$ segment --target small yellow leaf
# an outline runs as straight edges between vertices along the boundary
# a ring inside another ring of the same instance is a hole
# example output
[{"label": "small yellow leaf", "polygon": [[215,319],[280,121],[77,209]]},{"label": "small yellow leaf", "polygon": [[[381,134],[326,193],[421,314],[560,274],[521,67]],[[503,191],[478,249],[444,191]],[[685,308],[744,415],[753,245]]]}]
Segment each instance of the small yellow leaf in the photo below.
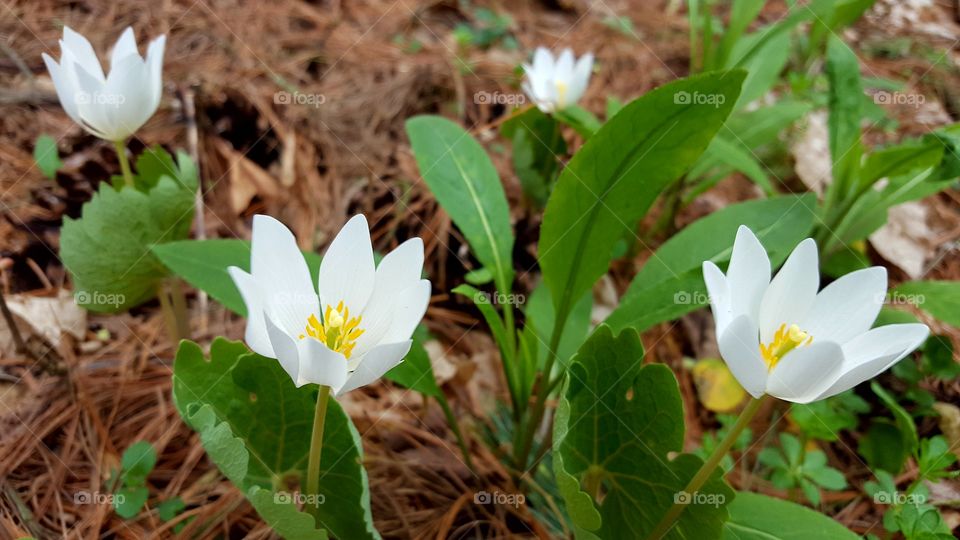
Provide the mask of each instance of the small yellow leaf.
[{"label": "small yellow leaf", "polygon": [[728,367],[722,360],[714,358],[707,358],[697,361],[693,367],[692,372],[699,399],[708,410],[720,413],[732,411],[743,401],[747,394],[732,374]]}]

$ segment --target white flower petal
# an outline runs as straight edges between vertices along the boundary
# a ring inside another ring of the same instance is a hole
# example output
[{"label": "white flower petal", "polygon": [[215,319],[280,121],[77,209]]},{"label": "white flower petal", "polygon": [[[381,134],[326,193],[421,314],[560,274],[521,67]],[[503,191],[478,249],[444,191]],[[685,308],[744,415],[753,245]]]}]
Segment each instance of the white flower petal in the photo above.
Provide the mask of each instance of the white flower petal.
[{"label": "white flower petal", "polygon": [[737,232],[726,277],[731,297],[731,308],[733,317],[738,317],[745,314],[750,316],[755,324],[759,325],[759,308],[764,293],[770,282],[771,270],[768,256],[762,245],[750,229],[745,226],[740,226]]},{"label": "white flower petal", "polygon": [[[82,125],[98,137],[113,141],[120,140],[115,135],[117,130],[113,123],[113,119],[106,107],[102,107],[99,102],[103,97],[105,81],[99,80],[87,71],[78,62],[71,62],[69,66],[78,91],[75,95],[77,102],[78,113],[82,121]],[[64,52],[64,60],[68,55]]]},{"label": "white flower petal", "polygon": [[125,57],[132,55],[140,57],[135,38],[133,27],[127,27],[122,34],[114,46],[111,54],[110,67],[111,72]]},{"label": "white flower petal", "polygon": [[784,324],[788,327],[803,320],[814,302],[819,286],[819,271],[817,247],[814,240],[808,238],[797,246],[772,281],[764,294],[760,307],[759,320],[761,342],[768,343],[772,340],[777,328]]},{"label": "white flower petal", "polygon": [[113,135],[114,140],[124,140],[138,130],[149,118],[153,112],[149,107],[150,94],[144,87],[144,83],[150,78],[146,65],[139,55],[128,55],[120,60],[111,70],[104,87],[102,97],[104,101],[95,104],[105,110],[106,114],[112,117],[112,123],[117,131]]},{"label": "white flower petal", "polygon": [[65,74],[62,67],[51,57],[43,52],[42,57],[50,75],[62,107],[69,117],[78,124],[82,124],[82,120],[79,115],[76,96],[77,89],[73,86],[73,79]]},{"label": "white flower petal", "polygon": [[715,322],[716,334],[718,336],[722,335],[732,318],[730,295],[726,278],[720,269],[711,261],[704,261],[702,269],[705,284],[707,289],[708,297]]},{"label": "white flower petal", "polygon": [[76,32],[67,26],[64,26],[64,33],[63,38],[60,42],[62,58],[69,51],[72,55],[74,60],[87,72],[101,83],[105,81],[104,73],[99,60],[90,42],[82,35]]},{"label": "white flower petal", "polygon": [[236,267],[229,267],[228,272],[239,290],[247,308],[247,322],[244,339],[251,350],[261,355],[274,358],[276,354],[272,346],[264,318],[265,309],[259,284],[254,279],[252,275]]},{"label": "white flower petal", "polygon": [[781,399],[797,403],[808,403],[817,399],[829,384],[834,373],[838,372],[843,362],[843,352],[838,344],[828,341],[816,342],[809,345],[798,347],[784,356],[770,373],[767,382],[767,393]]},{"label": "white flower petal", "polygon": [[321,303],[325,308],[328,304],[335,306],[342,300],[352,313],[359,313],[363,311],[373,291],[375,283],[375,267],[368,225],[366,219],[361,213],[349,220],[334,239],[322,260],[319,272],[318,287]]},{"label": "white flower petal", "polygon": [[348,377],[347,360],[342,354],[331,350],[323,343],[315,339],[308,337],[297,341],[299,353],[299,378],[296,383],[298,387],[308,384],[317,384],[331,387],[335,393],[343,386]]},{"label": "white flower petal", "polygon": [[847,274],[824,288],[817,296],[812,306],[800,327],[804,331],[814,336],[814,342],[823,341],[831,341],[842,344],[867,331],[873,324],[883,304],[887,286],[887,278],[886,269],[882,267],[872,267]]},{"label": "white flower petal", "polygon": [[286,333],[272,321],[268,314],[264,313],[263,318],[266,330],[269,337],[274,354],[272,357],[276,358],[284,370],[291,378],[298,387],[302,385],[299,382],[300,358],[300,353],[298,347],[293,338]]},{"label": "white flower petal", "polygon": [[719,337],[718,342],[721,355],[734,376],[744,389],[757,399],[765,393],[767,382],[767,366],[759,352],[758,330],[752,319],[746,315],[741,315],[730,323]]},{"label": "white flower petal", "polygon": [[400,343],[391,343],[378,346],[364,355],[357,368],[348,378],[340,390],[336,392],[338,396],[355,389],[373,382],[377,380],[402,361],[411,347],[412,341],[408,340]]},{"label": "white flower petal", "polygon": [[383,257],[375,272],[375,282],[373,295],[379,292],[394,292],[403,290],[419,281],[422,274],[424,259],[424,249],[422,239],[416,237],[408,240]]},{"label": "white flower petal", "polygon": [[162,35],[150,42],[148,47],[146,61],[148,68],[149,77],[148,81],[150,96],[148,108],[151,116],[157,110],[162,96],[162,67],[164,55],[166,36]]},{"label": "white flower petal", "polygon": [[360,327],[365,331],[357,340],[353,354],[362,355],[380,344],[401,341],[409,339],[417,325],[422,319],[429,301],[430,291],[430,283],[426,280],[420,280],[402,290],[384,290],[377,293],[371,298],[364,312]]},{"label": "white flower petal", "polygon": [[884,372],[924,343],[929,334],[929,328],[922,324],[895,324],[872,329],[854,338],[843,345],[844,362],[839,375],[830,387],[816,399],[823,399],[841,393]]},{"label": "white flower petal", "polygon": [[264,215],[256,215],[253,219],[251,270],[252,276],[260,285],[267,312],[286,333],[293,336],[303,333],[310,315],[319,315],[320,309],[317,294],[314,290],[308,267],[292,233],[281,223],[272,217]]},{"label": "white flower petal", "polygon": [[587,53],[578,60],[575,65],[570,84],[569,97],[571,103],[575,103],[581,99],[586,90],[590,80],[594,57],[592,53]]},{"label": "white flower petal", "polygon": [[553,77],[555,81],[565,82],[568,86],[572,82],[575,60],[573,52],[570,48],[565,48],[559,56],[555,65]]},{"label": "white flower petal", "polygon": [[542,77],[546,77],[551,76],[554,70],[554,59],[552,54],[547,48],[540,46],[535,51],[532,65],[535,71]]}]

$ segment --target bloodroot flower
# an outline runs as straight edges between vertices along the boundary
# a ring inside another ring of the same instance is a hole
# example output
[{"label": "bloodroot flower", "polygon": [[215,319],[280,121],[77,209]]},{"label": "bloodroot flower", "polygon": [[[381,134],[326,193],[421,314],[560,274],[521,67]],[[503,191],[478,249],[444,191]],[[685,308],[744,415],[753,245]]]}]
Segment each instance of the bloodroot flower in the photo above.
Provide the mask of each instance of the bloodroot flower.
[{"label": "bloodroot flower", "polygon": [[430,282],[421,278],[424,254],[421,238],[410,239],[388,254],[375,266],[367,222],[363,215],[353,216],[333,240],[322,261],[319,271],[318,289],[314,287],[307,264],[290,230],[270,216],[258,215],[253,219],[251,273],[232,266],[228,269],[247,306],[248,316],[245,339],[249,347],[258,354],[277,359],[298,387],[312,383],[330,387],[338,395],[371,383],[401,362],[411,346],[411,335],[425,313],[430,294]]},{"label": "bloodroot flower", "polygon": [[100,62],[89,41],[84,36],[64,26],[64,36],[60,41],[61,55],[59,64],[48,54],[42,55],[55,87],[63,109],[77,123],[93,135],[113,142],[124,141],[144,124],[154,113],[159,105],[162,89],[162,65],[166,36],[159,36],[148,45],[146,60],[140,56],[132,28],[127,28],[114,46],[111,56],[109,74],[105,76]]},{"label": "bloodroot flower", "polygon": [[725,276],[711,261],[703,262],[703,272],[715,321],[721,355],[741,385],[756,398],[766,394],[791,402],[807,403],[833,396],[883,372],[920,346],[930,333],[924,324],[895,324],[871,329],[886,296],[887,276],[885,268],[874,267],[847,274],[818,292],[820,279],[817,246],[811,238],[800,242],[772,281],[770,261],[763,247],[749,228],[741,226],[737,234],[728,271]]},{"label": "bloodroot flower", "polygon": [[539,46],[534,54],[533,63],[523,65],[526,76],[523,86],[525,92],[542,112],[551,113],[575,104],[583,95],[589,83],[593,62],[593,55],[588,53],[576,61],[571,50],[566,48],[556,60],[549,50]]}]

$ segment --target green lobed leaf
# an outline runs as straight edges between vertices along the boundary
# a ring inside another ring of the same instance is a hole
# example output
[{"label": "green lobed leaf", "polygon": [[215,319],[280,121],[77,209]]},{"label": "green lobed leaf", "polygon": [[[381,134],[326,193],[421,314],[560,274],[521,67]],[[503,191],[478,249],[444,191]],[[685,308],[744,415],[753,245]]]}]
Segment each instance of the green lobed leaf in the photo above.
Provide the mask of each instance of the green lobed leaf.
[{"label": "green lobed leaf", "polygon": [[728,115],[739,94],[744,72],[730,71],[696,76],[670,83],[652,91],[629,104],[605,124],[575,155],[561,174],[545,210],[539,245],[539,258],[545,282],[552,293],[558,321],[564,322],[573,306],[607,270],[618,239],[633,233],[636,225],[662,190],[686,171],[703,152]]},{"label": "green lobed leaf", "polygon": [[138,515],[145,505],[149,497],[149,489],[143,486],[125,486],[118,490],[113,499],[114,508],[117,514],[125,519],[130,519]]},{"label": "green lobed leaf", "polygon": [[64,218],[60,241],[60,258],[73,277],[76,303],[90,310],[102,312],[118,312],[138,305],[154,297],[162,279],[169,275],[168,271],[152,253],[150,246],[187,237],[193,219],[194,195],[169,177],[163,177],[147,194],[128,186],[118,190],[104,182],[90,201],[84,205],[80,219]]},{"label": "green lobed leaf", "polygon": [[464,235],[477,258],[484,266],[492,270],[497,288],[505,293],[510,291],[513,277],[512,253],[514,238],[509,219],[509,209],[504,191],[495,168],[481,145],[458,125],[444,118],[435,116],[417,116],[406,121],[405,126],[421,175],[436,199]]},{"label": "green lobed leaf", "polygon": [[770,252],[775,265],[785,259],[795,246],[808,235],[817,211],[815,194],[808,194],[800,196],[789,195],[734,204],[694,222],[672,237],[660,247],[635,276],[618,307],[605,322],[616,330],[629,326],[641,331],[657,323],[675,318],[707,304],[707,295],[700,268],[706,259],[721,264],[729,260],[737,229],[742,225],[750,227]]},{"label": "green lobed leaf", "polygon": [[199,433],[204,448],[223,473],[246,495],[263,519],[285,538],[326,538],[326,531],[339,538],[380,538],[372,523],[367,475],[362,465],[362,448],[358,432],[334,398],[328,403],[321,467],[320,491],[324,502],[319,505],[318,520],[323,529],[317,529],[311,516],[298,510],[292,494],[295,485],[303,485],[317,391],[314,384],[297,389],[277,361],[249,353],[243,344],[219,338],[212,343],[209,362],[197,344],[187,341],[182,342],[174,365],[173,393],[175,405],[186,423]]},{"label": "green lobed leaf", "polygon": [[783,500],[749,492],[738,492],[732,503],[727,506],[731,519],[723,526],[722,540],[806,540],[814,538],[825,540],[856,540],[860,537],[829,517],[797,504]]},{"label": "green lobed leaf", "polygon": [[[237,239],[208,239],[206,240],[186,240],[153,245],[151,249],[154,255],[174,274],[182,278],[194,287],[204,291],[228,309],[242,316],[246,316],[246,306],[226,268],[236,266],[246,271],[250,271],[251,245],[249,241]],[[303,252],[315,282],[317,277],[321,258],[318,254],[311,252]]]},{"label": "green lobed leaf", "polygon": [[[645,538],[677,499],[684,500],[683,490],[703,462],[693,454],[680,454],[670,460],[667,455],[683,451],[684,414],[678,384],[671,370],[663,364],[641,365],[644,352],[638,333],[628,329],[615,338],[608,326],[601,325],[581,348],[570,367],[555,419],[553,438],[554,469],[560,491],[579,537],[620,538]],[[703,504],[689,504],[665,538],[703,538],[718,537],[727,515],[725,505],[735,493],[723,482],[719,469],[696,495]]]}]

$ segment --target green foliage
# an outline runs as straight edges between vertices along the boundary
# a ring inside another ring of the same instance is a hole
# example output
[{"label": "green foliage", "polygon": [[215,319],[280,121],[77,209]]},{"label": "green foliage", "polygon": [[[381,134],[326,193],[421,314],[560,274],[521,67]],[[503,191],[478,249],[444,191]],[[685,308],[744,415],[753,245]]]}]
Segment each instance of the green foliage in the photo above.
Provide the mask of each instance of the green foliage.
[{"label": "green foliage", "polygon": [[806,437],[826,441],[835,441],[839,439],[839,431],[856,429],[859,415],[869,412],[870,408],[869,404],[850,390],[827,399],[807,404],[791,404],[791,417],[798,425]]},{"label": "green foliage", "polygon": [[157,460],[156,452],[152,445],[145,441],[138,441],[131,445],[124,453],[121,459],[121,466],[117,479],[118,483],[113,500],[114,508],[117,514],[126,519],[134,518],[144,507],[149,496],[149,491],[146,485],[147,476],[152,472]]},{"label": "green foliage", "polygon": [[505,293],[510,291],[513,278],[512,253],[514,238],[509,219],[509,210],[506,198],[496,170],[480,144],[457,124],[440,117],[418,116],[407,120],[405,125],[420,172],[434,196],[466,238],[481,265],[492,270],[497,288]]},{"label": "green foliage", "polygon": [[504,48],[510,50],[516,49],[518,45],[516,40],[510,33],[510,28],[513,24],[513,20],[508,14],[495,12],[487,8],[477,8],[472,11],[472,23],[459,23],[454,30],[454,37],[458,44],[465,47],[470,46],[485,49],[498,44]]},{"label": "green foliage", "polygon": [[151,246],[185,238],[189,233],[194,211],[194,193],[170,177],[165,175],[146,193],[127,186],[118,190],[104,182],[90,201],[84,205],[80,219],[64,218],[60,241],[60,258],[73,277],[76,302],[91,311],[119,312],[140,304],[154,297],[163,279],[169,276],[169,272],[151,252]]},{"label": "green foliage", "polygon": [[[562,173],[548,202],[544,216],[539,245],[539,257],[545,283],[553,295],[558,324],[562,326],[575,302],[581,298],[607,269],[617,240],[633,232],[633,228],[663,189],[674,181],[698,158],[729,113],[744,76],[741,71],[707,74],[677,81],[652,91],[628,105],[607,122],[574,156]],[[707,96],[714,104],[693,103],[695,96]]]},{"label": "green foliage", "polygon": [[197,191],[199,184],[199,176],[195,165],[186,153],[181,151],[177,152],[177,162],[161,146],[156,145],[147,149],[137,158],[135,183],[136,187],[142,191],[147,192],[156,187],[162,178],[166,177],[174,179],[185,189],[191,191]]},{"label": "green foliage", "polygon": [[560,159],[567,153],[567,146],[561,132],[560,125],[552,115],[547,115],[535,107],[530,107],[514,115],[501,126],[501,134],[512,141],[513,147],[512,154],[513,166],[525,194],[536,207],[542,207],[546,202],[560,169]]},{"label": "green foliage", "polygon": [[730,519],[724,526],[722,540],[806,540],[815,538],[825,540],[855,540],[859,537],[832,519],[802,506],[783,500],[749,492],[738,492],[735,499],[728,507]]},{"label": "green foliage", "polygon": [[[702,459],[706,460],[715,450],[719,444],[725,437],[736,422],[737,417],[729,414],[718,414],[717,419],[722,426],[713,433],[705,433],[701,441],[701,446],[693,452],[696,455]],[[753,439],[753,432],[748,426],[741,433],[733,444],[731,449],[741,451],[747,448]],[[733,458],[728,454],[721,460],[720,465],[724,471],[728,472],[733,469],[734,465]]]},{"label": "green foliage", "polygon": [[841,471],[828,466],[826,454],[819,450],[805,450],[800,440],[787,433],[780,433],[781,450],[771,447],[763,448],[758,457],[759,462],[769,468],[770,479],[775,486],[782,489],[791,489],[799,487],[810,502],[815,505],[821,504],[820,488],[831,490],[842,490],[848,485]]},{"label": "green foliage", "polygon": [[[231,265],[250,272],[251,246],[249,241],[237,239],[208,239],[206,240],[186,240],[153,245],[150,250],[172,273],[182,278],[191,285],[206,292],[228,309],[242,316],[246,316],[246,305],[227,270]],[[318,273],[321,257],[314,252],[303,252],[315,282]]]},{"label": "green foliage", "polygon": [[814,220],[816,199],[813,194],[800,196],[789,195],[763,200],[749,201],[731,205],[694,222],[673,236],[662,245],[634,277],[618,308],[605,321],[615,329],[632,327],[642,331],[657,323],[675,318],[707,304],[707,296],[701,269],[703,261],[710,260],[720,264],[729,260],[733,238],[740,225],[749,226],[763,243],[772,248],[775,262],[784,260],[791,250],[807,236]]},{"label": "green foliage", "polygon": [[[681,492],[703,462],[695,456],[682,453],[671,459],[667,455],[682,451],[684,432],[682,402],[676,379],[669,368],[661,364],[641,366],[643,347],[636,332],[628,329],[615,338],[608,327],[600,326],[580,349],[570,369],[554,423],[553,456],[557,482],[578,537],[595,538],[642,538],[649,534],[661,517],[676,500],[684,501],[689,495]],[[733,498],[733,492],[715,472],[696,496],[710,500],[709,504],[689,504],[666,538],[717,537],[727,516],[725,504]]]},{"label": "green foliage", "polygon": [[52,136],[45,134],[41,134],[37,139],[34,147],[33,156],[36,165],[47,178],[53,179],[63,164],[59,157],[57,142]]},{"label": "green foliage", "polygon": [[919,308],[936,318],[956,328],[960,328],[960,282],[952,281],[912,281],[900,285],[891,292],[892,295],[908,298]]},{"label": "green foliage", "polygon": [[321,467],[320,491],[323,498],[317,509],[317,529],[312,516],[298,510],[295,498],[290,495],[296,485],[303,485],[317,388],[312,384],[297,389],[277,361],[248,353],[243,344],[219,338],[212,343],[209,361],[197,345],[188,341],[182,342],[174,366],[173,397],[178,410],[186,423],[199,433],[203,446],[214,463],[245,495],[263,519],[279,534],[287,538],[326,538],[327,534],[341,538],[380,538],[372,524],[369,492],[359,436],[349,418],[334,399],[328,404]]}]

